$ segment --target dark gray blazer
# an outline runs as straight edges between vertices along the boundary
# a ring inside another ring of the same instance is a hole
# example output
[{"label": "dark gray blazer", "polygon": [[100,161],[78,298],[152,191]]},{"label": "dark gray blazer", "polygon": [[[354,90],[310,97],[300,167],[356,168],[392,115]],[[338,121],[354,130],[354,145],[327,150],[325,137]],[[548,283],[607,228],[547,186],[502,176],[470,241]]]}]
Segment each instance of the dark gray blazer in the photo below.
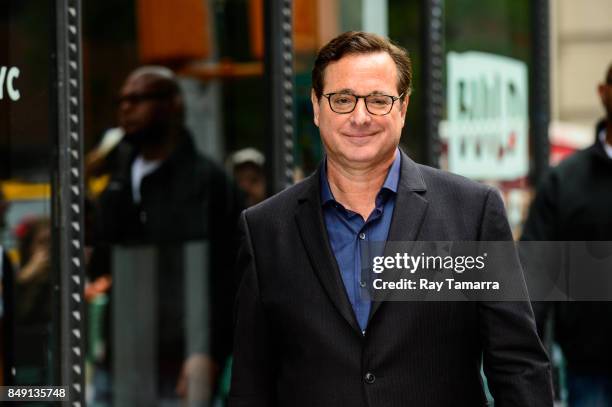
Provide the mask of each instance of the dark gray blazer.
[{"label": "dark gray blazer", "polygon": [[[238,292],[235,313],[234,362],[229,407],[331,407],[486,406],[480,374],[481,361],[497,407],[519,407],[552,406],[552,389],[548,359],[537,335],[529,302],[374,302],[366,335],[362,335],[348,299],[328,239],[322,215],[318,171],[314,175],[243,213],[241,224],[243,239],[238,259],[239,271],[243,274]],[[388,241],[488,240],[499,241],[512,239],[500,196],[493,189],[458,176],[417,164],[402,153],[400,182]]]}]

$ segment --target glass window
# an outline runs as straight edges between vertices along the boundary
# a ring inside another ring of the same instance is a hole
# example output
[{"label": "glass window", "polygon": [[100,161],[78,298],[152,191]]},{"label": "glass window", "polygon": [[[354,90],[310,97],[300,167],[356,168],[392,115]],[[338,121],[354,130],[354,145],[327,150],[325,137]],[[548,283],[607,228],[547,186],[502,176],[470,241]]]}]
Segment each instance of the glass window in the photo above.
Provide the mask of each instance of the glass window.
[{"label": "glass window", "polygon": [[442,168],[498,186],[504,197],[514,234],[518,237],[528,209],[530,198],[528,175],[530,170],[529,147],[529,79],[531,36],[529,18],[530,4],[527,0],[515,1],[483,2],[475,0],[445,2],[445,16],[444,41],[446,56],[446,115],[440,131],[443,144],[441,162]]},{"label": "glass window", "polygon": [[[223,400],[227,392],[232,341],[231,332],[238,217],[245,204],[264,199],[263,154],[249,150],[233,156],[234,150],[249,147],[261,151],[265,150],[262,57],[250,41],[251,5],[249,1],[216,1],[186,0],[181,2],[113,0],[83,3],[85,90],[85,125],[88,198],[87,224],[88,326],[87,380],[88,400],[95,405],[159,405],[170,406]],[[102,26],[114,20],[113,31]]]},{"label": "glass window", "polygon": [[58,384],[58,289],[59,276],[54,253],[54,230],[51,207],[51,179],[54,147],[56,142],[56,94],[54,89],[55,65],[54,53],[55,23],[54,4],[45,2],[2,0],[0,4],[0,127],[0,270],[2,277],[0,320],[1,325],[0,380],[3,384],[33,385]]}]

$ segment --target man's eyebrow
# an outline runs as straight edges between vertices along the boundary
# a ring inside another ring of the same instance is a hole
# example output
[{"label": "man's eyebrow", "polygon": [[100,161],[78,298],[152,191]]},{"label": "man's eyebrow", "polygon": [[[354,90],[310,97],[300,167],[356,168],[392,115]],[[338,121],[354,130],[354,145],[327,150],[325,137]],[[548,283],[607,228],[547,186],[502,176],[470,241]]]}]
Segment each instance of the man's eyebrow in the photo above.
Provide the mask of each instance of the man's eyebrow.
[{"label": "man's eyebrow", "polygon": [[353,94],[355,93],[353,89],[348,88],[345,88],[337,90],[329,93],[346,93]]},{"label": "man's eyebrow", "polygon": [[386,92],[376,90],[372,92],[371,91],[370,95],[385,95],[385,96],[389,94]]},{"label": "man's eyebrow", "polygon": [[[356,94],[356,92],[352,89],[348,88],[344,88],[330,93],[341,93],[352,94]],[[388,95],[388,93],[383,91],[376,90],[366,94],[369,95]]]}]

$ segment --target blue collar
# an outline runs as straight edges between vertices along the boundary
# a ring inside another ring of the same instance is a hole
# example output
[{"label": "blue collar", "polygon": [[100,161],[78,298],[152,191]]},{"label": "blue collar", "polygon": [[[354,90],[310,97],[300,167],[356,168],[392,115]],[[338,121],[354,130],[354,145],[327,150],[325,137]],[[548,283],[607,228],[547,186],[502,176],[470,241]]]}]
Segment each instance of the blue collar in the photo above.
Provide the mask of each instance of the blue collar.
[{"label": "blue collar", "polygon": [[[381,188],[381,191],[387,190],[393,193],[397,193],[400,175],[401,163],[401,155],[398,147],[396,151],[394,160],[390,168],[386,178]],[[321,200],[322,205],[324,205],[330,201],[335,201],[329,185],[326,168],[327,161],[325,157],[321,165],[322,167],[320,172]]]}]

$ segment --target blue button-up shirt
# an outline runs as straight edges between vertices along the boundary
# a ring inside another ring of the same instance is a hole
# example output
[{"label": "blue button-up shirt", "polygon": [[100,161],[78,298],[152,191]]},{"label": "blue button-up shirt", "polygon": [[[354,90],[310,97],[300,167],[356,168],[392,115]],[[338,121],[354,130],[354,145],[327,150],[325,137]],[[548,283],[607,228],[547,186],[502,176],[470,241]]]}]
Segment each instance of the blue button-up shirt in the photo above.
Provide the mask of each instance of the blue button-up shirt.
[{"label": "blue button-up shirt", "polygon": [[381,242],[387,240],[395,203],[400,174],[401,156],[398,149],[396,155],[381,189],[376,197],[375,208],[365,221],[360,214],[347,209],[340,203],[335,200],[331,191],[327,177],[326,161],[323,165],[320,180],[323,215],[333,253],[336,259],[347,294],[361,329],[365,331],[368,321],[371,303],[367,290],[367,285],[362,276],[361,269],[361,248],[360,241],[372,241]]}]

